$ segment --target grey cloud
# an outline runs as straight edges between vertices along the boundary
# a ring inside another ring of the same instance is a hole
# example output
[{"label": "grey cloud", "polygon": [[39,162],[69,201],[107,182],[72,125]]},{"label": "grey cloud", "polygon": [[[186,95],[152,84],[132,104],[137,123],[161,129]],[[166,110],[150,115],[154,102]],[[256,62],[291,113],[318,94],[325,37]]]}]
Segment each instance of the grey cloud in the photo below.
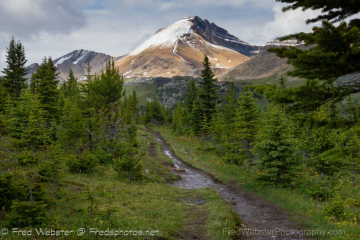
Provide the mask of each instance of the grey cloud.
[{"label": "grey cloud", "polygon": [[52,34],[68,34],[75,30],[86,26],[87,22],[84,14],[82,10],[86,3],[81,1],[73,0],[53,0],[49,1],[37,0],[1,0],[0,5],[0,31],[4,34],[14,35],[15,37],[23,39],[35,38],[43,32],[48,32]]}]

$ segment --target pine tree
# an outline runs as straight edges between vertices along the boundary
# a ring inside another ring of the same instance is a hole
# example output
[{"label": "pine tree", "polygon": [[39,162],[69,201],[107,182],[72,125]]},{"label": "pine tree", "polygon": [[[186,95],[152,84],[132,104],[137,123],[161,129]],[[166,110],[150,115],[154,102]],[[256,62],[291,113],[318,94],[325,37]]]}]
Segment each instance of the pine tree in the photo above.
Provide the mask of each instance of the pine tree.
[{"label": "pine tree", "polygon": [[92,80],[88,82],[89,85],[90,99],[92,106],[101,111],[111,111],[119,108],[120,104],[120,100],[125,94],[123,86],[124,81],[123,77],[115,67],[114,63],[109,59],[106,65],[106,69],[98,76],[95,75]]},{"label": "pine tree", "polygon": [[39,99],[40,99],[43,110],[46,112],[47,126],[50,127],[52,120],[58,118],[58,106],[57,108],[59,92],[57,88],[58,81],[51,67],[47,58],[45,57],[37,72],[33,74],[33,77],[35,89],[35,93],[39,95]]},{"label": "pine tree", "polygon": [[130,97],[129,102],[130,100],[131,109],[133,113],[134,122],[137,124],[139,124],[140,120],[139,111],[139,102],[136,91],[135,90],[134,88],[132,95]]},{"label": "pine tree", "polygon": [[256,135],[259,129],[259,109],[255,99],[252,92],[248,90],[248,91],[240,95],[238,102],[238,107],[236,112],[236,116],[234,120],[234,126],[228,138],[227,161],[238,164],[244,163],[242,162],[246,161],[251,161],[255,158],[252,153],[253,144],[254,144]]},{"label": "pine tree", "polygon": [[143,168],[143,165],[138,155],[137,157],[138,150],[137,150],[133,148],[129,148],[125,154],[119,159],[115,161],[114,165],[114,169],[119,173],[125,172],[127,174],[127,178],[129,182],[133,179],[133,177],[141,178],[141,172]]},{"label": "pine tree", "polygon": [[45,125],[44,112],[41,108],[41,104],[36,95],[34,97],[29,91],[23,92],[24,96],[23,99],[29,102],[23,102],[18,105],[17,109],[21,109],[23,104],[27,108],[22,116],[20,116],[24,119],[17,119],[19,126],[22,130],[19,132],[20,136],[19,140],[15,141],[16,146],[28,148],[34,151],[39,149],[41,145],[42,146],[48,143],[49,138],[45,129]]},{"label": "pine tree", "polygon": [[[215,85],[214,74],[211,69],[211,65],[208,56],[204,56],[204,63],[203,61],[204,68],[201,72],[201,77],[202,79],[199,84],[200,84],[200,90],[199,94],[200,106],[202,112],[206,115],[206,119],[210,122],[212,115],[216,110],[217,103],[218,97],[219,99],[218,89]],[[199,121],[203,121],[202,117]]]},{"label": "pine tree", "polygon": [[7,67],[1,72],[5,74],[4,79],[3,85],[7,93],[9,93],[12,98],[17,99],[19,98],[22,90],[26,88],[27,84],[27,79],[23,77],[27,72],[25,65],[27,61],[25,58],[25,52],[23,47],[20,41],[16,42],[14,38],[13,36],[10,42],[9,47],[7,47],[7,55],[6,59]]},{"label": "pine tree", "polygon": [[165,123],[166,121],[165,110],[160,101],[156,92],[154,94],[154,99],[150,101],[147,101],[146,107],[145,118],[145,122],[148,123],[154,123],[158,124]]},{"label": "pine tree", "polygon": [[301,162],[297,152],[296,141],[294,138],[294,129],[291,123],[285,114],[283,109],[276,107],[269,107],[262,129],[259,133],[259,142],[255,145],[254,150],[255,155],[259,158],[258,168],[260,172],[258,179],[267,183],[285,186],[290,186],[296,184],[298,177]]},{"label": "pine tree", "polygon": [[72,69],[70,69],[67,81],[65,87],[64,86],[65,96],[68,97],[77,98],[79,94],[78,81],[78,79],[74,77],[74,75]]},{"label": "pine tree", "polygon": [[75,102],[70,98],[65,99],[65,103],[62,111],[62,115],[60,119],[61,126],[59,134],[60,141],[67,149],[72,146],[74,146],[79,142],[85,139],[86,134],[85,127],[85,121],[83,117],[82,113],[79,107],[79,104],[76,100]]},{"label": "pine tree", "polygon": [[237,100],[234,87],[233,85],[230,85],[224,97],[224,105],[223,110],[225,126],[225,130],[228,135],[232,130],[234,126],[233,126],[236,115],[237,104]]},{"label": "pine tree", "polygon": [[192,112],[190,116],[191,122],[191,129],[193,133],[197,135],[201,134],[202,130],[202,126],[201,123],[203,119],[204,116],[202,110],[200,106],[200,100],[197,98],[193,104]]},{"label": "pine tree", "polygon": [[218,107],[216,113],[213,114],[212,119],[210,126],[210,132],[212,136],[212,141],[213,141],[218,144],[221,144],[224,139],[226,125],[222,115],[219,108]]},{"label": "pine tree", "polygon": [[[289,47],[272,48],[268,51],[276,52],[277,56],[288,59],[288,63],[295,69],[287,73],[290,76],[304,78],[311,81],[313,88],[307,89],[303,87],[299,87],[294,90],[288,89],[288,96],[287,100],[290,101],[290,105],[306,105],[305,102],[310,102],[312,106],[311,111],[330,101],[337,102],[341,101],[351,94],[359,92],[359,81],[357,80],[342,82],[337,82],[339,77],[355,73],[357,73],[360,66],[360,53],[359,49],[360,39],[360,19],[352,19],[348,23],[344,21],[337,25],[332,24],[335,22],[341,21],[359,12],[359,0],[349,0],[341,1],[329,0],[325,1],[309,0],[278,0],[290,4],[282,10],[286,11],[301,8],[304,10],[309,9],[322,9],[322,14],[312,19],[307,20],[308,23],[323,20],[322,26],[314,27],[312,33],[300,33],[291,35],[281,38],[281,40],[294,38],[310,47],[303,49],[295,47]],[[297,91],[297,97],[292,99],[292,94]],[[309,96],[316,100],[310,101]]]},{"label": "pine tree", "polygon": [[186,92],[184,104],[184,108],[187,108],[190,115],[192,113],[192,109],[195,101],[197,99],[199,90],[198,89],[196,85],[196,81],[193,79],[191,80],[190,80],[187,86],[187,90]]},{"label": "pine tree", "polygon": [[178,100],[175,106],[175,109],[172,123],[171,128],[174,133],[178,135],[181,135],[185,133],[183,123],[184,125],[184,112],[179,101]]},{"label": "pine tree", "polygon": [[359,12],[360,12],[360,8],[359,1],[357,0],[354,1],[350,0],[337,1],[333,0],[322,1],[314,0],[277,0],[283,3],[288,3],[289,5],[283,8],[283,11],[294,10],[300,8],[304,11],[308,9],[317,10],[321,10],[322,14],[312,19],[308,19],[306,23],[312,23],[323,20],[331,21],[336,22],[341,21]]}]

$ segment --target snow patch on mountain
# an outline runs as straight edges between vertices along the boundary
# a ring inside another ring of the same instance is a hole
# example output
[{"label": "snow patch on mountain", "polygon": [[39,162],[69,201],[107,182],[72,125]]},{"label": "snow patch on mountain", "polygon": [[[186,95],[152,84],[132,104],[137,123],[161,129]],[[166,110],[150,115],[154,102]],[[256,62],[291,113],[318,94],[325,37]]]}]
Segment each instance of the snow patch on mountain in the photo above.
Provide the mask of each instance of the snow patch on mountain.
[{"label": "snow patch on mountain", "polygon": [[290,39],[282,41],[280,41],[280,38],[278,38],[272,41],[267,42],[265,45],[266,46],[277,46],[275,47],[282,46],[297,46],[305,44],[302,42],[299,43],[296,39]]},{"label": "snow patch on mountain", "polygon": [[86,49],[85,51],[81,51],[80,55],[77,60],[72,63],[75,64],[76,64],[89,53],[88,52]]},{"label": "snow patch on mountain", "polygon": [[124,75],[124,76],[132,72],[132,70],[128,71],[122,75]]},{"label": "snow patch on mountain", "polygon": [[65,56],[58,60],[54,65],[56,67],[60,64],[61,64],[68,59],[69,59],[73,56],[72,55],[71,53],[70,56]]},{"label": "snow patch on mountain", "polygon": [[191,28],[193,24],[190,20],[193,18],[188,17],[180,20],[171,25],[160,30],[141,45],[129,54],[131,56],[135,56],[146,50],[150,48],[157,47],[161,49],[170,48],[174,46],[180,38],[181,37],[185,34],[187,34],[191,33]]},{"label": "snow patch on mountain", "polygon": [[177,54],[177,49],[179,40],[177,40],[175,45],[173,51],[174,54],[179,57],[184,61],[185,61],[181,56]]}]

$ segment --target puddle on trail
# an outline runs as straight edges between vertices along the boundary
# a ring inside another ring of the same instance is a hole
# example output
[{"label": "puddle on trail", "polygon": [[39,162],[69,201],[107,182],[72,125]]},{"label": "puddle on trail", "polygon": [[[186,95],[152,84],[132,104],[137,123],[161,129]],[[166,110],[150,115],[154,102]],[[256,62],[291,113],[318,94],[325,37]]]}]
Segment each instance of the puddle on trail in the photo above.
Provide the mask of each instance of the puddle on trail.
[{"label": "puddle on trail", "polygon": [[[168,185],[174,185],[186,189],[206,188],[208,187],[216,190],[219,194],[240,216],[245,225],[244,231],[260,230],[281,231],[281,230],[285,231],[289,229],[298,230],[295,224],[289,221],[287,215],[274,208],[273,205],[266,206],[266,201],[245,191],[239,191],[238,187],[234,186],[229,186],[215,182],[211,176],[184,163],[183,161],[176,157],[167,142],[163,140],[159,134],[157,134],[152,133],[156,139],[162,146],[162,152],[172,160],[176,169],[171,171],[180,175],[181,179],[174,183]],[[305,238],[298,236],[289,236],[285,237],[279,233],[272,235],[274,236],[268,235],[262,236],[259,234],[250,233],[251,236],[244,237],[244,239],[257,239],[261,240],[265,239],[280,240],[305,240]]]}]

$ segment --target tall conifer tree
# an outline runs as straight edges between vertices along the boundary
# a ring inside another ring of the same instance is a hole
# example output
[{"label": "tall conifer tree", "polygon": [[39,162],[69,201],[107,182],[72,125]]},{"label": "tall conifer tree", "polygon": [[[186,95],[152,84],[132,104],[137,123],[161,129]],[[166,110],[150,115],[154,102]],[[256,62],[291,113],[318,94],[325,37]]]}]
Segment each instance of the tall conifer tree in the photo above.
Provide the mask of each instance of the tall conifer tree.
[{"label": "tall conifer tree", "polygon": [[25,51],[20,41],[16,42],[14,38],[13,36],[10,42],[9,47],[7,47],[7,54],[6,61],[7,67],[1,72],[5,74],[4,79],[3,85],[7,92],[13,98],[18,99],[22,90],[27,87],[27,79],[23,77],[27,72],[25,65],[27,61],[25,58]]}]

